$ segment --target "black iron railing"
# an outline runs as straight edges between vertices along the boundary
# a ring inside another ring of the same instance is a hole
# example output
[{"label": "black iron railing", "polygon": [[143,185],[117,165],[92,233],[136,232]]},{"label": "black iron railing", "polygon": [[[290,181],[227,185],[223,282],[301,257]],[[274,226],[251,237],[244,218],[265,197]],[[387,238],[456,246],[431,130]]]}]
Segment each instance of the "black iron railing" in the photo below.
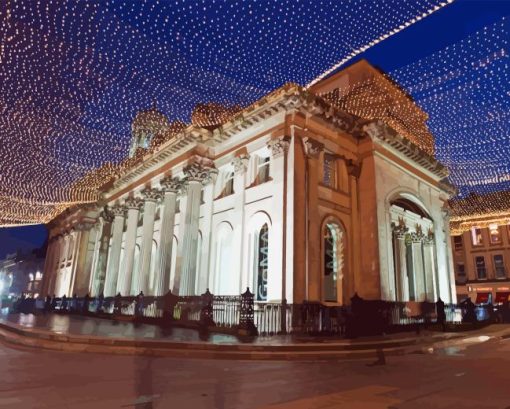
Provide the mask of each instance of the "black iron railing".
[{"label": "black iron railing", "polygon": [[207,327],[228,330],[237,330],[246,334],[276,335],[283,333],[350,335],[369,335],[430,324],[454,324],[464,322],[474,323],[489,320],[510,320],[510,312],[507,305],[506,310],[501,307],[476,306],[472,303],[456,304],[448,304],[424,302],[390,302],[378,300],[364,300],[356,295],[352,298],[350,306],[337,306],[325,305],[319,302],[305,302],[298,304],[263,302],[254,302],[254,296],[248,288],[243,294],[231,296],[216,296],[207,291],[199,296],[178,296],[169,292],[163,296],[145,296],[141,293],[137,296],[93,297],[58,297],[34,300],[30,298],[18,300],[12,307],[20,312],[55,311],[61,313],[77,314],[125,319],[137,319],[163,325],[170,324]]}]

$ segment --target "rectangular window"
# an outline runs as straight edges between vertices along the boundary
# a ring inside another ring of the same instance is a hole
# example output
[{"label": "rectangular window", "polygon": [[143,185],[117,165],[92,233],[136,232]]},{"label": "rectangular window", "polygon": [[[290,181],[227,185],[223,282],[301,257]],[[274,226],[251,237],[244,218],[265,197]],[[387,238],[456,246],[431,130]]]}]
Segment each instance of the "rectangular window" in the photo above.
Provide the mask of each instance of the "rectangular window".
[{"label": "rectangular window", "polygon": [[455,236],[453,237],[454,241],[454,248],[456,251],[464,249],[463,248],[463,241],[462,236]]},{"label": "rectangular window", "polygon": [[503,255],[494,255],[493,258],[494,265],[495,271],[495,277],[498,278],[506,278],[506,273],[504,264]]},{"label": "rectangular window", "polygon": [[175,203],[175,212],[176,214],[180,212],[180,201],[178,198]]},{"label": "rectangular window", "polygon": [[503,241],[502,240],[498,225],[496,224],[493,224],[489,225],[489,232],[490,240],[491,244],[499,244]]},{"label": "rectangular window", "polygon": [[324,154],[323,169],[323,184],[333,189],[337,189],[337,162],[335,156],[331,154]]},{"label": "rectangular window", "polygon": [[257,173],[257,184],[261,184],[269,181],[270,179],[270,171],[269,173],[270,165],[270,160],[269,156],[267,157],[259,157]]},{"label": "rectangular window", "polygon": [[465,265],[462,263],[458,263],[457,266],[457,275],[460,277],[464,277],[466,276],[465,269]]},{"label": "rectangular window", "polygon": [[479,246],[483,245],[482,229],[481,228],[473,227],[471,228],[472,244],[475,246]]},{"label": "rectangular window", "polygon": [[475,265],[478,279],[486,279],[487,277],[486,267],[485,262],[485,258],[482,256],[479,256],[475,257]]}]

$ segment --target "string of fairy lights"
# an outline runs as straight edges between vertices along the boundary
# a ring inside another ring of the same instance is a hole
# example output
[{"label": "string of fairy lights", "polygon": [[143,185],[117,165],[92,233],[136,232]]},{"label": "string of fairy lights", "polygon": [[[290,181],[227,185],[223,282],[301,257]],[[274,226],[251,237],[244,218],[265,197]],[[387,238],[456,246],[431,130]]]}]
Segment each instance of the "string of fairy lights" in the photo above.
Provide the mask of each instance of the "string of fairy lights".
[{"label": "string of fairy lights", "polygon": [[[130,124],[137,111],[148,107],[156,99],[158,108],[172,121],[188,122],[195,105],[213,103],[226,107],[245,106],[288,81],[306,84],[334,65],[435,11],[449,2],[434,0],[382,0],[375,2],[319,0],[312,3],[297,0],[267,1],[225,1],[93,0],[87,1],[57,0],[5,1],[5,12],[0,17],[0,148],[2,169],[0,173],[0,225],[47,222],[69,205],[95,200],[98,186],[111,176],[120,174],[140,158],[126,159],[130,137]],[[207,118],[207,113],[196,117]]]},{"label": "string of fairy lights", "polygon": [[[142,152],[127,158],[131,133],[130,125],[137,112],[155,103],[173,125],[153,143],[163,143],[193,120],[206,127],[213,116],[234,112],[289,81],[311,86],[362,52],[447,5],[452,0],[381,0],[376,2],[319,0],[312,2],[284,0],[278,2],[199,0],[188,1],[128,0],[39,0],[28,2],[7,0],[5,13],[0,19],[0,197],[0,225],[47,222],[71,205],[96,200],[98,188],[111,177],[120,175],[141,160]],[[331,101],[360,116],[380,118],[447,165],[451,171],[451,181],[458,186],[463,196],[472,191],[492,192],[510,180],[507,159],[508,141],[508,22],[504,20],[440,51],[389,74],[430,116],[425,127],[414,105],[404,93],[393,96],[391,113],[387,109],[384,79],[374,78],[368,88],[353,87],[344,93],[350,97],[330,96]]]}]

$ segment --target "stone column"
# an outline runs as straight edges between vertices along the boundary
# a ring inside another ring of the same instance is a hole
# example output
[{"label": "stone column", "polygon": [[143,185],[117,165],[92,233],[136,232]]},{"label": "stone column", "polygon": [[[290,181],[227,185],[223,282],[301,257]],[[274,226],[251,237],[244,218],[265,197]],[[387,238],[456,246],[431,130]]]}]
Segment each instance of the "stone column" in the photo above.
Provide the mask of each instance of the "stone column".
[{"label": "stone column", "polygon": [[286,168],[286,158],[290,143],[288,137],[278,137],[270,140],[267,145],[271,152],[270,171],[273,186],[272,209],[271,213],[273,217],[270,235],[270,247],[268,271],[268,284],[267,301],[283,301],[285,298],[286,288],[286,259],[285,255],[286,251],[286,193],[285,189],[287,169]]},{"label": "stone column", "polygon": [[124,296],[132,295],[133,272],[134,268],[134,257],[138,224],[140,207],[142,206],[143,202],[140,198],[131,198],[126,200],[125,205],[127,209],[127,219],[124,246],[124,257],[121,269],[121,275],[117,282],[117,292],[120,292]]},{"label": "stone column", "polygon": [[305,291],[305,299],[311,301],[321,301],[321,285],[323,272],[321,270],[321,243],[322,239],[321,224],[319,213],[318,192],[319,180],[319,161],[320,155],[324,148],[323,144],[309,137],[302,138],[306,159],[305,180],[305,225],[305,249],[306,253],[305,274],[305,281],[304,285]]},{"label": "stone column", "polygon": [[143,192],[144,198],[143,223],[142,228],[142,239],[140,253],[140,265],[137,280],[135,281],[136,285],[132,293],[137,294],[141,291],[146,295],[148,295],[149,289],[149,281],[152,249],[154,230],[155,215],[157,203],[160,197],[160,192],[153,189],[148,189]]},{"label": "stone column", "polygon": [[111,213],[106,210],[102,212],[100,217],[102,226],[101,239],[100,239],[97,262],[92,289],[92,295],[97,296],[103,293],[106,274],[106,268],[108,260],[109,248],[113,217]]},{"label": "stone column", "polygon": [[97,221],[94,227],[95,231],[94,244],[92,258],[89,281],[88,284],[88,294],[92,296],[94,289],[95,275],[97,268],[99,257],[99,252],[102,234],[103,227],[102,218],[98,217]]},{"label": "stone column", "polygon": [[44,268],[43,273],[43,284],[41,288],[41,295],[45,296],[50,294],[50,285],[52,277],[55,272],[55,255],[57,252],[57,242],[56,237],[52,237],[49,241],[49,243],[46,255]]},{"label": "stone column", "polygon": [[156,282],[154,292],[155,296],[163,295],[169,290],[172,260],[173,244],[174,231],[177,196],[183,183],[177,178],[165,178],[161,183],[163,195],[163,204],[161,214],[161,218],[160,239],[158,257]]},{"label": "stone column", "polygon": [[122,246],[122,237],[124,228],[125,214],[125,208],[122,206],[116,206],[110,210],[113,214],[112,241],[108,261],[106,278],[105,282],[104,297],[114,296],[116,293],[117,283],[119,274],[121,250]]},{"label": "stone column", "polygon": [[80,232],[77,254],[75,256],[75,264],[74,275],[71,284],[72,294],[78,294],[78,296],[84,296],[87,291],[87,287],[83,284],[88,282],[87,272],[85,271],[87,258],[89,240],[90,238],[90,231],[93,227],[93,223],[82,223],[77,226],[77,228]]},{"label": "stone column", "polygon": [[434,248],[435,248],[435,244],[433,232],[424,238],[423,245],[424,268],[425,278],[425,288],[426,296],[427,300],[431,302],[435,302],[437,298],[437,294],[436,291],[437,287],[436,278],[436,266],[435,257],[436,259]]},{"label": "stone column", "polygon": [[[232,214],[233,231],[232,246],[232,267],[231,271],[239,278],[239,282],[235,284],[239,290],[235,293],[240,293],[248,287],[252,288],[253,284],[248,283],[248,279],[242,276],[245,245],[245,233],[244,229],[245,225],[245,191],[247,172],[249,161],[249,157],[246,153],[239,156],[235,157],[232,163],[234,170],[234,210]],[[208,282],[209,282],[209,288],[213,288],[213,281],[210,275]],[[210,273],[215,272],[214,266],[210,265],[209,269]],[[218,279],[216,276],[214,280]]]},{"label": "stone column", "polygon": [[187,196],[185,212],[181,220],[183,232],[182,243],[179,247],[176,272],[173,292],[182,295],[193,295],[195,291],[195,283],[197,272],[197,250],[199,227],[200,208],[202,184],[207,182],[211,177],[212,173],[217,173],[212,161],[206,158],[195,156],[183,170],[186,176],[185,183],[183,186]]},{"label": "stone column", "polygon": [[217,173],[211,172],[209,176],[203,180],[203,203],[201,215],[203,217],[202,222],[202,237],[201,248],[197,248],[197,259],[201,261],[197,268],[195,290],[195,294],[203,294],[209,286],[208,283],[209,268],[211,255],[211,248],[212,242],[211,235],[213,234],[212,229],[212,219],[214,199],[214,185],[216,181]]},{"label": "stone column", "polygon": [[415,301],[425,301],[426,296],[425,287],[424,262],[423,264],[423,235],[418,233],[411,233],[411,245],[413,265],[412,264],[414,277]]},{"label": "stone column", "polygon": [[395,232],[394,236],[395,250],[395,255],[396,257],[395,262],[396,272],[395,270],[396,283],[396,287],[397,301],[404,302],[409,301],[409,289],[407,259],[407,252],[406,239],[405,232]]}]

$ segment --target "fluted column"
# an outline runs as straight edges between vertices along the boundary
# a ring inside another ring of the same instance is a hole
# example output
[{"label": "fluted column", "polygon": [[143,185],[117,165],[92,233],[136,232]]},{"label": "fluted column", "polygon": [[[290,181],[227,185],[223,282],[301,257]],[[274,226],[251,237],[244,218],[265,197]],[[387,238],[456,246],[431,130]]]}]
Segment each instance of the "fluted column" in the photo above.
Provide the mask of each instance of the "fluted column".
[{"label": "fluted column", "polygon": [[413,265],[414,291],[415,297],[415,301],[424,301],[426,297],[425,288],[425,277],[424,273],[423,252],[423,234],[411,233],[411,244]]},{"label": "fluted column", "polygon": [[119,273],[120,263],[120,258],[122,243],[122,237],[124,228],[125,212],[125,208],[122,206],[117,206],[111,209],[114,219],[113,218],[112,237],[112,242],[108,259],[107,271],[105,283],[104,296],[106,297],[115,295]]},{"label": "fluted column", "polygon": [[208,182],[213,175],[217,173],[211,160],[200,157],[194,157],[184,169],[186,180],[184,187],[187,195],[185,213],[182,222],[183,234],[182,244],[179,248],[176,273],[174,283],[174,291],[180,295],[194,295],[197,270],[197,252],[202,184]]},{"label": "fluted column", "polygon": [[106,274],[106,268],[108,259],[110,239],[113,217],[109,212],[103,211],[100,217],[102,225],[102,229],[95,274],[94,275],[92,290],[92,295],[96,296],[103,293]]},{"label": "fluted column", "polygon": [[138,279],[135,281],[136,285],[133,290],[134,294],[138,294],[141,290],[146,296],[148,293],[152,247],[154,231],[154,225],[157,202],[160,197],[160,192],[153,189],[148,189],[143,192],[144,198],[143,223],[142,228],[142,238],[140,254],[140,266],[138,270]]},{"label": "fluted column", "polygon": [[405,233],[396,233],[394,237],[395,243],[395,252],[396,258],[395,262],[396,270],[395,274],[396,280],[396,287],[397,301],[405,302],[409,301],[409,296],[407,268],[407,250],[405,238]]},{"label": "fluted column", "polygon": [[73,276],[71,283],[71,294],[85,295],[87,291],[86,284],[83,283],[88,283],[88,273],[86,270],[87,255],[90,235],[90,231],[93,227],[93,223],[82,223],[77,226],[77,228],[80,232],[77,253],[74,258],[75,266]]},{"label": "fluted column", "polygon": [[423,245],[424,268],[425,278],[425,291],[427,300],[431,302],[435,302],[437,298],[436,268],[435,257],[435,243],[433,233],[429,233],[429,235],[424,238]]},{"label": "fluted column", "polygon": [[134,256],[136,243],[136,239],[140,208],[143,203],[142,199],[135,198],[126,199],[125,205],[127,209],[127,218],[125,238],[123,263],[121,269],[121,276],[117,283],[117,292],[119,292],[125,296],[132,294],[131,288],[132,288],[134,265]]},{"label": "fluted column", "polygon": [[183,183],[178,178],[166,178],[161,183],[163,195],[163,204],[161,214],[161,223],[156,282],[155,283],[154,295],[163,295],[169,290],[171,270],[172,252],[176,250],[173,247],[173,243],[176,205],[177,197]]}]

